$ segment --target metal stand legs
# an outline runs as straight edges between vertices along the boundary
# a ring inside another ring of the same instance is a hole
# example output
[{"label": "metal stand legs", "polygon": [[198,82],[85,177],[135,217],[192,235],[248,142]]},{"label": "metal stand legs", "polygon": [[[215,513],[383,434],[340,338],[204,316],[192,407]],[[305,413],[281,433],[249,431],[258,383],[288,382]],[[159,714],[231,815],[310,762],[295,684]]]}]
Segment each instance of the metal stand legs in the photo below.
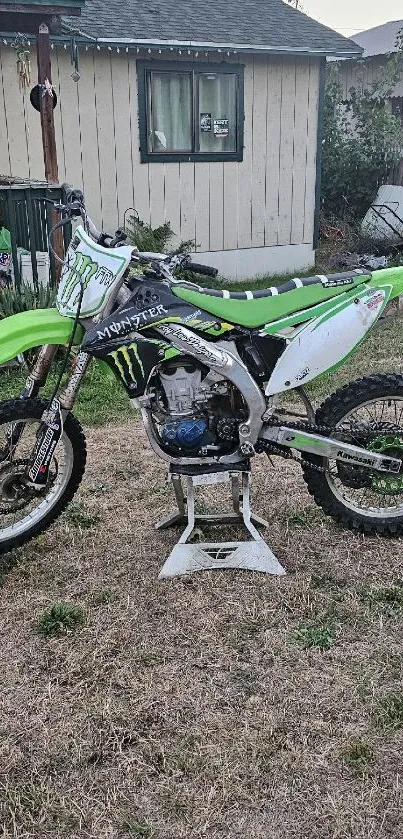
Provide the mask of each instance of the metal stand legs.
[{"label": "metal stand legs", "polygon": [[[171,478],[178,507],[178,511],[158,522],[157,529],[165,529],[177,523],[188,522],[185,530],[160,571],[159,578],[169,577],[201,570],[220,568],[234,568],[258,571],[278,575],[286,573],[252,522],[268,527],[268,522],[250,512],[250,471],[235,471],[186,475],[171,473]],[[233,511],[229,513],[195,514],[195,487],[220,483],[230,482]],[[251,538],[248,542],[220,542],[216,543],[188,542],[198,523],[220,524],[243,523]],[[186,499],[183,492],[182,478],[186,479]]]}]

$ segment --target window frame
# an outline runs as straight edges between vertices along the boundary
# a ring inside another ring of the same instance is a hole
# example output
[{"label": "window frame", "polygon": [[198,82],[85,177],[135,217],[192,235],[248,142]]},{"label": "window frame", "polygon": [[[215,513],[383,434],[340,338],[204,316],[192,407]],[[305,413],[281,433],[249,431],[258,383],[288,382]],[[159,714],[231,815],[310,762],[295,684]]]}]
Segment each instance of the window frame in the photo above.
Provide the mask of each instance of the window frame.
[{"label": "window frame", "polygon": [[[138,99],[139,117],[140,159],[142,163],[193,162],[209,162],[242,161],[244,145],[244,65],[239,64],[194,62],[147,60],[137,60]],[[194,150],[190,152],[149,152],[148,147],[148,115],[149,111],[148,94],[149,87],[148,78],[152,71],[177,73],[182,72],[191,74],[192,116],[192,148],[196,149],[198,133],[196,120],[199,112],[199,85],[195,83],[195,76],[204,73],[227,74],[236,75],[237,79],[236,100],[236,151],[201,152]]]}]

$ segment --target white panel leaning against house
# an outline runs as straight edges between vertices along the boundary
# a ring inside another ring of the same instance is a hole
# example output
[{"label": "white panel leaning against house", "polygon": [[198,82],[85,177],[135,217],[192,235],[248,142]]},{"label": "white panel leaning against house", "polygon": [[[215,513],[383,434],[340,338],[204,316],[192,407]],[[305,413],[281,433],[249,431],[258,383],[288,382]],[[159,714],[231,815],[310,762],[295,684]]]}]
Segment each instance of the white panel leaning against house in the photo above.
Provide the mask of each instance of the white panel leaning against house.
[{"label": "white panel leaning against house", "polygon": [[218,269],[220,275],[231,280],[246,280],[252,277],[291,273],[297,271],[301,272],[311,269],[315,262],[315,253],[311,244],[294,245],[248,248],[234,250],[203,252],[197,252],[197,260]]}]

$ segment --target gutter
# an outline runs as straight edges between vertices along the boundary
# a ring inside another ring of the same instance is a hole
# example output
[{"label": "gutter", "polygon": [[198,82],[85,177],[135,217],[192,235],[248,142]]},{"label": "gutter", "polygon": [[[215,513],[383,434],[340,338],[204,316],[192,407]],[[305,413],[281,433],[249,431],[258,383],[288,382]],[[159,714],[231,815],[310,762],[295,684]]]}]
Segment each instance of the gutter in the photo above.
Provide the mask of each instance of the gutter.
[{"label": "gutter", "polygon": [[[305,54],[320,56],[333,55],[338,57],[345,56],[361,56],[362,50],[358,45],[356,51],[347,50],[343,51],[331,52],[327,50],[317,50],[307,49],[303,47],[277,47],[266,45],[255,45],[240,43],[202,42],[196,41],[187,41],[171,40],[171,41],[152,39],[123,39],[119,42],[124,45],[143,46],[147,47],[150,46],[160,47],[164,45],[167,47],[206,49],[211,48],[217,50],[233,49],[244,52],[253,52]],[[117,39],[107,38],[97,39],[99,43],[115,43]]]},{"label": "gutter", "polygon": [[[102,46],[113,46],[120,47],[166,49],[172,50],[179,49],[226,51],[233,51],[247,53],[288,54],[299,54],[319,57],[326,56],[357,58],[361,57],[363,49],[357,45],[356,50],[350,49],[333,51],[324,49],[308,49],[304,47],[282,47],[266,45],[237,43],[211,42],[188,40],[176,40],[125,38],[93,38],[77,28],[71,27],[64,23],[62,24],[73,36],[77,35],[92,43]],[[56,41],[56,36],[52,39]]]},{"label": "gutter", "polygon": [[[302,47],[283,47],[264,45],[256,45],[237,43],[208,42],[190,41],[146,39],[95,38],[76,28],[68,28],[68,33],[61,35],[51,34],[51,40],[53,44],[68,45],[74,39],[76,43],[95,47],[100,50],[102,46],[110,50],[114,47],[128,50],[137,48],[138,53],[141,49],[147,50],[170,51],[180,50],[197,51],[232,53],[279,55],[303,55],[320,58],[325,57],[339,59],[352,59],[361,57],[363,50],[357,46],[357,51],[343,50],[334,51],[314,49],[309,49]],[[14,40],[18,33],[4,30],[0,35],[0,39],[6,45]],[[27,39],[36,40],[36,33],[27,34]]]},{"label": "gutter", "polygon": [[[314,57],[357,58],[361,57],[363,50],[357,46],[357,51],[347,50],[330,51],[325,49],[308,49],[304,47],[295,47],[291,48],[266,45],[257,45],[237,43],[188,41],[173,40],[117,38],[96,38],[75,27],[70,28],[67,24],[63,23],[64,28],[68,31],[63,35],[50,34],[52,44],[68,45],[74,39],[76,43],[101,48],[120,48],[128,50],[133,49],[140,49],[173,51],[177,50],[200,51],[228,52],[249,54],[296,55],[305,55]],[[9,31],[0,33],[0,38],[5,44],[10,43],[18,33]],[[27,39],[36,39],[36,33],[27,34]]]}]

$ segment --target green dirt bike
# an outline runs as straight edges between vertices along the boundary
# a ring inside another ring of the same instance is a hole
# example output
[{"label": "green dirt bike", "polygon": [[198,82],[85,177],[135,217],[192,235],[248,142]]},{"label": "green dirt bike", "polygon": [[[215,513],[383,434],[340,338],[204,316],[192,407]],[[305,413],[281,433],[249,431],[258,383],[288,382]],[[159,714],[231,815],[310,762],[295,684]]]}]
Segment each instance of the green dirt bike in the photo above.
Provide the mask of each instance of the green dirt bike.
[{"label": "green dirt bike", "polygon": [[[86,450],[83,430],[72,412],[77,392],[93,358],[100,359],[113,370],[135,406],[140,409],[152,449],[174,470],[224,471],[248,468],[251,459],[261,453],[300,460],[309,491],[324,511],[349,528],[390,536],[403,533],[403,376],[379,374],[351,384],[329,397],[315,414],[303,385],[343,364],[376,323],[389,301],[403,293],[403,267],[369,273],[362,270],[298,279],[265,290],[232,292],[201,287],[177,276],[178,270],[215,277],[215,269],[193,263],[189,255],[142,253],[124,244],[124,233],[108,236],[97,230],[86,212],[82,192],[69,190],[55,230],[75,218],[81,218],[64,260],[56,308],[21,313],[0,322],[0,364],[33,347],[41,348],[21,396],[0,405],[0,553],[26,542],[57,518],[74,495],[85,470]],[[58,347],[67,346],[65,370],[73,343],[78,349],[65,385],[61,387],[63,369],[50,399],[39,398]],[[295,389],[301,398],[306,413],[297,415],[281,407],[280,397]]]}]

